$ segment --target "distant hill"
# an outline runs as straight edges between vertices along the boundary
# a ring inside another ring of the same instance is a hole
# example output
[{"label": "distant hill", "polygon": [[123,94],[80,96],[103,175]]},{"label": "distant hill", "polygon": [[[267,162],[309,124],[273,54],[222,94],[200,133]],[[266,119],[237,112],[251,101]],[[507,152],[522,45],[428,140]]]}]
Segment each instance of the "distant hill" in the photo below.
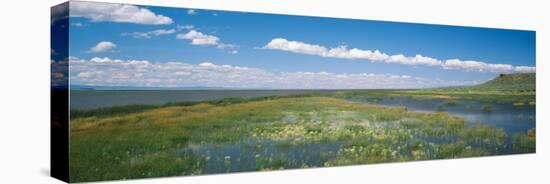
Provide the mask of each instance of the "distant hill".
[{"label": "distant hill", "polygon": [[522,73],[520,74],[501,74],[497,77],[491,80],[479,85],[473,86],[470,88],[482,90],[497,91],[503,91],[526,92],[532,92],[536,91],[536,73]]},{"label": "distant hill", "polygon": [[429,92],[433,92],[444,93],[448,92],[457,93],[483,93],[487,92],[496,93],[507,93],[530,94],[534,94],[536,91],[536,73],[520,73],[516,74],[501,74],[497,77],[482,84],[471,86],[453,87],[449,87],[429,89],[423,91]]}]

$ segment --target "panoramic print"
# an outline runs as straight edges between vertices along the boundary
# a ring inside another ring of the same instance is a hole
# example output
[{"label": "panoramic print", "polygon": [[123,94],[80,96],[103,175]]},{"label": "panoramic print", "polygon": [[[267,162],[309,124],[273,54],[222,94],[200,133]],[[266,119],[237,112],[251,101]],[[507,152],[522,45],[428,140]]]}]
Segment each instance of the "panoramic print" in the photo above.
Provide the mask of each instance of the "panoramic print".
[{"label": "panoramic print", "polygon": [[127,179],[323,167],[533,153],[536,149],[536,82],[535,31],[528,31],[390,22],[179,8],[72,1],[64,5],[70,11],[57,17],[52,8],[52,32],[66,31],[70,37],[52,41],[52,89],[65,86],[69,97],[69,176],[71,182]]}]

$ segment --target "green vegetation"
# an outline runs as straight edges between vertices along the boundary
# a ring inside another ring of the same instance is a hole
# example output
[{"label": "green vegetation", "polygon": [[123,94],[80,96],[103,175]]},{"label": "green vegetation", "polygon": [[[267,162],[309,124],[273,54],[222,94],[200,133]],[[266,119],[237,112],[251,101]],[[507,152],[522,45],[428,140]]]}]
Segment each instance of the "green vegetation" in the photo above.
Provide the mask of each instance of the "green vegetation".
[{"label": "green vegetation", "polygon": [[471,88],[481,91],[502,91],[509,92],[530,93],[534,93],[536,90],[536,73],[526,73],[524,74],[502,74],[498,77],[483,84],[475,86]]},{"label": "green vegetation", "polygon": [[[292,168],[298,168],[435,159],[455,158],[513,153],[532,153],[536,151],[536,129],[510,136],[502,129],[478,123],[465,123],[463,118],[442,112],[452,106],[461,106],[470,111],[492,113],[494,103],[510,104],[516,108],[535,105],[535,74],[508,74],[476,86],[413,90],[363,90],[341,91],[332,93],[262,97],[249,99],[237,98],[197,102],[168,103],[161,105],[133,105],[87,110],[72,110],[70,132],[70,173],[72,182],[200,174]],[[396,100],[410,100],[420,103],[428,99],[436,102],[434,110],[441,112],[425,113],[408,111],[406,107],[393,108],[354,102],[381,103]],[[532,120],[536,117],[519,114],[516,119]]]},{"label": "green vegetation", "polygon": [[444,111],[445,107],[453,106],[457,105],[458,102],[455,100],[447,100],[449,101],[442,102],[437,105],[437,110],[440,111]]},{"label": "green vegetation", "polygon": [[501,74],[494,79],[486,82],[482,84],[474,86],[462,87],[454,87],[430,89],[435,92],[462,93],[502,93],[520,95],[531,95],[535,94],[536,90],[536,73],[527,73],[523,74],[519,73],[517,74]]},{"label": "green vegetation", "polygon": [[[242,171],[316,167],[371,163],[497,155],[505,146],[506,133],[501,129],[485,125],[465,126],[464,119],[443,112],[433,113],[408,112],[405,108],[391,108],[352,102],[337,98],[344,94],[338,94],[331,97],[316,95],[301,95],[282,97],[264,97],[247,100],[241,99],[228,99],[216,101],[189,103],[175,103],[156,106],[128,106],[88,111],[71,112],[70,145],[70,173],[72,182],[199,174]],[[521,152],[534,152],[534,130],[527,134],[515,135],[513,147]],[[444,106],[449,106],[456,102],[448,101]]]},{"label": "green vegetation", "polygon": [[535,129],[531,129],[526,133],[519,134],[514,136],[514,139],[513,148],[521,153],[532,153],[536,152],[536,131]]},{"label": "green vegetation", "polygon": [[[366,98],[373,98],[404,96],[409,96],[416,100],[430,99],[463,100],[473,100],[488,103],[499,103],[512,104],[516,106],[523,106],[526,104],[533,106],[536,104],[536,73],[527,73],[525,74],[502,74],[495,78],[482,84],[473,86],[436,88],[416,90],[360,90],[349,92],[344,92],[334,95],[348,99]],[[438,107],[439,110],[444,110],[444,106],[452,104],[441,104],[441,107]],[[369,102],[378,102],[376,101],[369,100]]]}]

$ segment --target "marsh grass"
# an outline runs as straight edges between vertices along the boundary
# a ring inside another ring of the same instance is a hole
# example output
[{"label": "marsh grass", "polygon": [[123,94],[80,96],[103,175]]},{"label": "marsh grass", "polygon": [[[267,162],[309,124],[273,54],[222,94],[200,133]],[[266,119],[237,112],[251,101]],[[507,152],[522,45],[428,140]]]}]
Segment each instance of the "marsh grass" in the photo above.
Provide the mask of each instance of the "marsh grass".
[{"label": "marsh grass", "polygon": [[513,145],[514,149],[520,152],[521,153],[535,153],[536,151],[536,129],[529,129],[526,133],[522,133],[514,136]]},{"label": "marsh grass", "polygon": [[[283,97],[267,97],[252,99],[229,99],[216,101],[185,103],[174,103],[157,106],[140,106],[118,107],[71,114],[70,141],[70,173],[72,182],[184,175],[206,174],[210,173],[328,166],[465,157],[499,154],[498,149],[503,147],[506,134],[502,129],[483,125],[468,127],[464,125],[464,119],[444,112],[432,113],[411,112],[404,108],[392,108],[352,102],[338,98],[309,95]],[[534,151],[534,132],[515,137],[514,148],[524,152]]]}]

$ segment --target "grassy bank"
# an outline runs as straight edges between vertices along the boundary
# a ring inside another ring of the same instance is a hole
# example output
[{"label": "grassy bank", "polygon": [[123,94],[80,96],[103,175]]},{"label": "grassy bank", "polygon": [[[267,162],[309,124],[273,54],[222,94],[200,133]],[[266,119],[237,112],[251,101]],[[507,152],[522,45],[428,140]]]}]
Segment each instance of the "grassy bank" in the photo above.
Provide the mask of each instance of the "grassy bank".
[{"label": "grassy bank", "polygon": [[495,78],[479,85],[459,87],[452,87],[408,90],[370,90],[338,93],[336,96],[347,98],[360,98],[369,97],[374,100],[379,97],[396,96],[409,96],[418,99],[434,99],[432,98],[452,100],[454,99],[461,100],[472,100],[489,103],[496,103],[511,104],[515,106],[531,105],[532,106],[536,105],[536,73],[527,73],[523,74],[502,74]]},{"label": "grassy bank", "polygon": [[[155,106],[130,106],[79,112],[78,116],[71,112],[70,173],[72,182],[86,181],[184,175],[291,168],[301,168],[387,162],[465,157],[529,152],[534,152],[534,130],[521,135],[508,135],[501,129],[485,125],[465,126],[464,119],[444,113],[421,113],[408,111],[404,108],[390,108],[351,102],[330,96],[301,95],[285,97],[266,97],[247,100],[239,99],[230,99],[197,103],[178,103]],[[514,146],[507,145],[504,140],[509,136],[514,136]]]}]

